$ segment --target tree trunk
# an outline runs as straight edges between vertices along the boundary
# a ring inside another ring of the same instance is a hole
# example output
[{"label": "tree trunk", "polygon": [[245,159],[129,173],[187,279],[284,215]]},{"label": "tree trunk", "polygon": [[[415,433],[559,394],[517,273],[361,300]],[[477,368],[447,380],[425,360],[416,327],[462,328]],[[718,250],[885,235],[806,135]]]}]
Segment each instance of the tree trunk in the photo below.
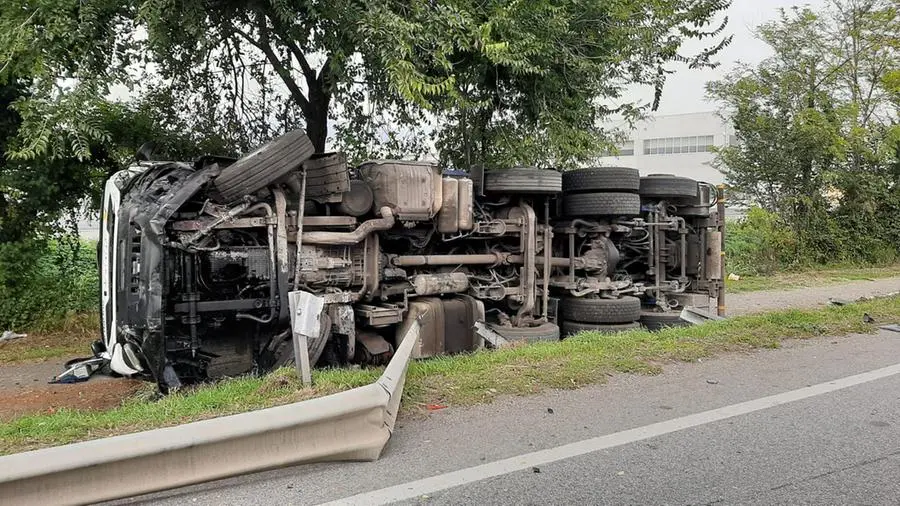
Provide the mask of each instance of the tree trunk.
[{"label": "tree trunk", "polygon": [[306,132],[312,143],[317,153],[324,152],[326,148],[326,143],[328,132],[328,114],[331,96],[320,89],[311,89],[309,95],[309,114],[305,114],[306,126]]}]

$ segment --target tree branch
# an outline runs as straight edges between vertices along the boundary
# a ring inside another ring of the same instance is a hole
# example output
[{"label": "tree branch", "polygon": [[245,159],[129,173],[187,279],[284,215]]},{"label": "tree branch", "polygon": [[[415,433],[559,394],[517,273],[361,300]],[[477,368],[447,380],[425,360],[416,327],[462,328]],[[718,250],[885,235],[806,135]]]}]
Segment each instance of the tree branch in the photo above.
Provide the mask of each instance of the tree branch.
[{"label": "tree branch", "polygon": [[312,69],[300,47],[289,37],[279,33],[281,40],[290,51],[298,62],[304,75],[308,82],[315,82],[316,76],[316,72]]},{"label": "tree branch", "polygon": [[232,26],[232,30],[241,36],[250,43],[262,51],[286,86],[294,99],[298,104],[304,115],[310,114],[311,110],[309,101],[296,82],[275,52],[269,41],[269,34],[265,16],[260,15],[259,22],[260,37],[258,41],[245,32],[236,27]]},{"label": "tree branch", "polygon": [[319,83],[323,86],[326,90],[330,88],[331,83],[329,82],[332,76],[331,68],[332,58],[330,55],[326,59],[319,73],[318,78]]},{"label": "tree branch", "polygon": [[315,70],[309,64],[305,54],[290,35],[288,28],[279,20],[277,16],[266,16],[271,20],[279,39],[288,49],[293,55],[298,62],[310,88],[318,83]]}]

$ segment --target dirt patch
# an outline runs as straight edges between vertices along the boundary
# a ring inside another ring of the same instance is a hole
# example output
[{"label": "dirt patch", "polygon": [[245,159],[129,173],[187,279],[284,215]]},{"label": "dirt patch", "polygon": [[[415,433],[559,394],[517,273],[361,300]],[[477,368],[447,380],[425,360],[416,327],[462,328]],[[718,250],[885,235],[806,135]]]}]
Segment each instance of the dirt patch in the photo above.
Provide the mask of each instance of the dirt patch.
[{"label": "dirt patch", "polygon": [[0,389],[0,421],[7,421],[24,415],[52,413],[62,408],[84,410],[106,410],[120,405],[123,400],[138,391],[144,383],[140,381],[123,379],[96,380],[78,384],[62,385],[45,385],[20,389]]},{"label": "dirt patch", "polygon": [[146,383],[140,381],[98,376],[87,382],[75,384],[47,384],[51,378],[64,370],[64,363],[58,360],[39,363],[9,365],[0,363],[0,422],[28,414],[51,413],[61,408],[91,410],[104,410],[117,406],[126,398],[132,395]]}]

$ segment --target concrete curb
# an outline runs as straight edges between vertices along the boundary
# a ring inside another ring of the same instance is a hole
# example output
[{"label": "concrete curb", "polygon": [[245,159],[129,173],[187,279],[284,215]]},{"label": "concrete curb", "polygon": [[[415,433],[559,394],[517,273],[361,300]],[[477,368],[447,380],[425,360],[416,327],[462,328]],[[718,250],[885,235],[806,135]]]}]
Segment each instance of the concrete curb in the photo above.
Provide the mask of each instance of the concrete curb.
[{"label": "concrete curb", "polygon": [[325,397],[277,407],[177,426],[0,457],[0,495],[4,503],[22,505],[83,504],[127,497],[300,463],[347,460],[369,461],[378,459],[393,431],[409,361],[418,339],[418,325],[413,325],[415,331],[403,341],[381,377],[373,384]]}]

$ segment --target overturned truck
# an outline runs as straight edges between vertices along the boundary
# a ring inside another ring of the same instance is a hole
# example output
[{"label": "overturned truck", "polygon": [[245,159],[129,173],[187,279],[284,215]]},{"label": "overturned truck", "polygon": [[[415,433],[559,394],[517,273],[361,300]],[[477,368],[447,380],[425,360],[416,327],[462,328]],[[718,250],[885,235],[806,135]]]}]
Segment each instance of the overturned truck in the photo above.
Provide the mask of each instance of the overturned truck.
[{"label": "overturned truck", "polygon": [[319,336],[308,336],[309,355],[314,364],[331,366],[386,363],[412,321],[422,325],[416,358],[475,350],[487,342],[556,340],[584,330],[613,332],[645,326],[652,329],[677,322],[682,307],[708,305],[722,293],[721,248],[724,224],[712,186],[669,174],[641,178],[635,169],[606,167],[566,171],[528,168],[450,173],[424,162],[381,160],[350,168],[342,153],[315,154],[309,140],[301,132],[290,132],[238,160],[208,156],[193,163],[144,161],[109,178],[104,192],[100,245],[102,336],[92,350],[114,373],[154,379],[163,391],[206,378],[269,369],[294,362],[289,292],[300,290],[324,299]]}]

